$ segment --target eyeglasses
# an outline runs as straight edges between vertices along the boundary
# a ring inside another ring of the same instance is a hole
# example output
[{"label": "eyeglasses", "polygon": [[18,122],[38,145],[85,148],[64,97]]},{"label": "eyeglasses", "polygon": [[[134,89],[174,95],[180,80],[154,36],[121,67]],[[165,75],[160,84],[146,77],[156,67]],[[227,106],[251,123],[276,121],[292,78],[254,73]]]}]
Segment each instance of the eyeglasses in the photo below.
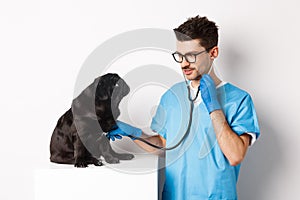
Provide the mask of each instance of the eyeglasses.
[{"label": "eyeglasses", "polygon": [[177,52],[174,52],[172,55],[175,61],[179,63],[182,63],[183,61],[183,56],[187,62],[191,63],[195,63],[196,61],[196,56],[201,54],[207,51],[205,50],[204,50],[198,53],[188,53],[183,55]]}]

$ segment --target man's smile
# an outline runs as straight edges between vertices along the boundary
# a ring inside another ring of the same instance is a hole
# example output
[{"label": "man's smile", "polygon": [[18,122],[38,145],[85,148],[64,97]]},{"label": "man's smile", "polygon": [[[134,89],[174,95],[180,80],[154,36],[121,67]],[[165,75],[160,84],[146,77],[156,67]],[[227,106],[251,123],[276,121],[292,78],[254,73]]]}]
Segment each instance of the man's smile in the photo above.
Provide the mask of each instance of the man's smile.
[{"label": "man's smile", "polygon": [[191,68],[183,69],[185,68],[182,69],[185,75],[189,75],[192,74],[195,69]]}]

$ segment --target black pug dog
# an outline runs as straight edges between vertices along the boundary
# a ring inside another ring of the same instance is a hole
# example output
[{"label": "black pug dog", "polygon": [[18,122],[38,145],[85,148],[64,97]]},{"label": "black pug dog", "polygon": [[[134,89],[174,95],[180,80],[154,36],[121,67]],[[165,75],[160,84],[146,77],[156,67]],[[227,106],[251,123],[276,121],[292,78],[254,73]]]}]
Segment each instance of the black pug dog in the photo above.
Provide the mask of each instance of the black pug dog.
[{"label": "black pug dog", "polygon": [[116,124],[115,119],[120,115],[119,104],[123,97],[129,93],[130,89],[126,82],[116,74],[109,73],[95,79],[93,83],[83,90],[79,96],[73,100],[72,107],[63,115],[59,119],[52,135],[50,144],[51,162],[63,164],[73,164],[77,167],[87,167],[89,163],[98,166],[104,165],[103,164],[100,158],[102,155],[107,163],[119,163],[119,160],[129,160],[135,157],[131,154],[120,154],[115,152],[112,148],[108,139],[104,133],[113,129]]}]

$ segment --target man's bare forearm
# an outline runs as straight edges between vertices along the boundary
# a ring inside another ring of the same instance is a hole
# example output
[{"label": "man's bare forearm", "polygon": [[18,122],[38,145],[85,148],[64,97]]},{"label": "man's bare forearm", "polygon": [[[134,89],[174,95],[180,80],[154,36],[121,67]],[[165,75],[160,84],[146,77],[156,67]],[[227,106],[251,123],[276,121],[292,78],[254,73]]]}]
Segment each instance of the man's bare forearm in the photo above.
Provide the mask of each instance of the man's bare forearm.
[{"label": "man's bare forearm", "polygon": [[[152,144],[157,145],[155,146],[165,147],[166,142],[164,138],[159,135],[151,136],[149,136],[143,133],[142,138]],[[162,153],[162,150],[157,149],[137,139],[133,141],[140,147],[146,151],[150,153],[156,154],[159,155]]]},{"label": "man's bare forearm", "polygon": [[235,133],[230,127],[227,122],[223,112],[222,110],[217,110],[213,112],[210,115],[216,135],[217,140],[220,147],[223,153],[229,161],[231,165],[237,165],[243,160],[248,148],[250,139],[250,135],[244,134],[240,136]]}]

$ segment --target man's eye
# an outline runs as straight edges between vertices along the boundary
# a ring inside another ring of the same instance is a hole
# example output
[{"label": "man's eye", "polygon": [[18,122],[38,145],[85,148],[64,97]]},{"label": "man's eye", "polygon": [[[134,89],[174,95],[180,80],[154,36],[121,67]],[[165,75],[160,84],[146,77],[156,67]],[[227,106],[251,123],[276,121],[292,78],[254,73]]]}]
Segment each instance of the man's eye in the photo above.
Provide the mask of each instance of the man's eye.
[{"label": "man's eye", "polygon": [[185,54],[186,58],[190,59],[194,58],[194,55],[192,54],[186,54],[186,56]]}]

